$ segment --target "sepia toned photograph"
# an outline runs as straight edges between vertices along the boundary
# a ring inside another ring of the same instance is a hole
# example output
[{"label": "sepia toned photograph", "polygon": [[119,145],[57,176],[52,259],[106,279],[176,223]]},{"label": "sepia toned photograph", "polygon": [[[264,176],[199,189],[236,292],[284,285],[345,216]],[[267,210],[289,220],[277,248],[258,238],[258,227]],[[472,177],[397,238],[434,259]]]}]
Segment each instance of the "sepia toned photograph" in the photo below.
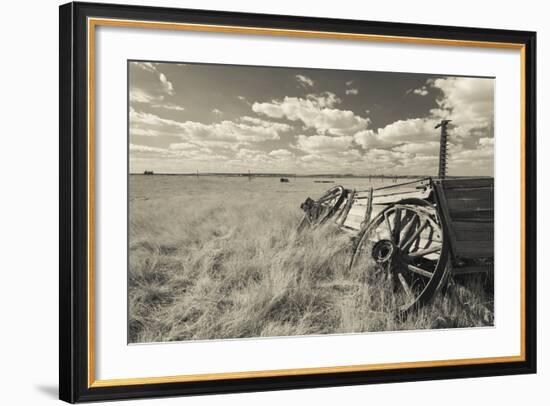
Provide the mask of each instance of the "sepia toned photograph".
[{"label": "sepia toned photograph", "polygon": [[362,71],[145,61],[128,61],[128,343],[141,343],[488,327],[494,326],[494,78],[458,76],[451,74]]}]

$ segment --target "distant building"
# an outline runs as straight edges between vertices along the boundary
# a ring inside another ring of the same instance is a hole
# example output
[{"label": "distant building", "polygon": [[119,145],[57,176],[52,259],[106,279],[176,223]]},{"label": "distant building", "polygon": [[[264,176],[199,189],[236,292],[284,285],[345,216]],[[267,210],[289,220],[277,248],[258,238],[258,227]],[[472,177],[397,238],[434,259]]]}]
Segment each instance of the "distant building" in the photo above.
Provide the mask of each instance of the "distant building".
[{"label": "distant building", "polygon": [[147,175],[154,175],[154,172],[152,171],[147,171],[147,170],[142,174]]}]

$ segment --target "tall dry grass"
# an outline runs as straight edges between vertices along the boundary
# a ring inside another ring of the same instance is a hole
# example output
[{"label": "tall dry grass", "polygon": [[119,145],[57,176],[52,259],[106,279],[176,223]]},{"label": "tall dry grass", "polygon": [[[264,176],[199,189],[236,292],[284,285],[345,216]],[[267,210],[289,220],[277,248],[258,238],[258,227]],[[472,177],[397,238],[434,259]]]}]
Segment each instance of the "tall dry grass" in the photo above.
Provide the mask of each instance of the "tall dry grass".
[{"label": "tall dry grass", "polygon": [[132,176],[130,188],[130,245],[128,285],[129,299],[129,342],[149,342],[363,332],[374,331],[483,326],[493,324],[492,294],[484,289],[482,280],[474,278],[460,284],[452,283],[444,296],[440,295],[432,304],[405,318],[399,318],[390,310],[391,290],[381,282],[372,279],[364,270],[348,270],[350,238],[329,225],[314,232],[297,234],[295,229],[300,217],[299,202],[322,186],[306,184],[279,185],[277,179],[258,179],[251,181],[218,178],[154,177]]}]

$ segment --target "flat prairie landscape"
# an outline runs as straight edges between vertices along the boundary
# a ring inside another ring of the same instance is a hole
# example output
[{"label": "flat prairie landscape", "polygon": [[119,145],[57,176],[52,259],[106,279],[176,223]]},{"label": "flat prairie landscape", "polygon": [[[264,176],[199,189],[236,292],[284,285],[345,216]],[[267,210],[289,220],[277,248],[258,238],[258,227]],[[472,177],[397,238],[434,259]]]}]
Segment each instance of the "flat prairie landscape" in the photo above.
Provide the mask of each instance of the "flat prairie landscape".
[{"label": "flat prairie landscape", "polygon": [[[129,191],[129,267],[128,271],[129,317],[128,335],[130,343],[323,334],[486,326],[493,325],[493,295],[484,288],[484,276],[471,276],[458,281],[451,280],[448,289],[427,306],[404,317],[397,317],[387,302],[392,293],[369,277],[369,269],[349,269],[351,238],[331,225],[297,234],[296,229],[302,215],[300,204],[309,196],[316,199],[333,184],[315,183],[313,178],[291,178],[289,183],[281,183],[277,177],[247,177],[131,175]],[[369,183],[368,179],[340,178],[333,183],[352,188],[383,185]]]}]

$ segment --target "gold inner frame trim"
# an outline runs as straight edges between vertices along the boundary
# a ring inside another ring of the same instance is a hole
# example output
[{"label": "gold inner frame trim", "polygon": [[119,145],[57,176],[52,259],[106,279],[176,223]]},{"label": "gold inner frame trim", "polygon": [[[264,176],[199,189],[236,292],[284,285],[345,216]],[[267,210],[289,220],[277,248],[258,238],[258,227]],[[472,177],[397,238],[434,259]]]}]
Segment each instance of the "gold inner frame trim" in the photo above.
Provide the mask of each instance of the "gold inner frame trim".
[{"label": "gold inner frame trim", "polygon": [[[88,85],[88,266],[87,274],[88,294],[88,388],[120,386],[234,379],[274,377],[388,370],[407,368],[417,368],[521,362],[526,361],[525,286],[525,155],[526,130],[525,121],[525,80],[525,44],[496,42],[394,36],[332,32],[217,25],[174,23],[132,20],[89,18],[87,23]],[[95,155],[95,30],[97,26],[140,28],[202,32],[232,33],[236,34],[348,40],[425,45],[489,48],[519,50],[521,70],[520,78],[521,88],[520,114],[521,160],[521,229],[520,306],[520,354],[511,356],[389,363],[305,368],[199,374],[152,377],[95,380],[95,317],[94,238]]]}]

